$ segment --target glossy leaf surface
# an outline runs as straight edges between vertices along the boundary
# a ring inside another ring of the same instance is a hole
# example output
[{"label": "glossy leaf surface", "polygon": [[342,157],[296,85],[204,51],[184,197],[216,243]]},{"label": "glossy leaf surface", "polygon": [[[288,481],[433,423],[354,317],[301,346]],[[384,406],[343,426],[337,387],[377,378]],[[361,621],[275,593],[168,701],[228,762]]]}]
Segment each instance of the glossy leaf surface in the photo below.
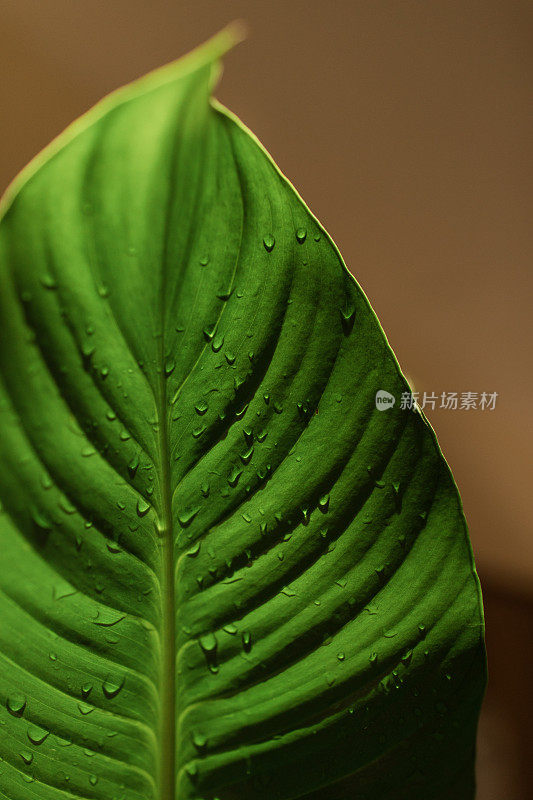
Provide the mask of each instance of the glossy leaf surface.
[{"label": "glossy leaf surface", "polygon": [[[479,589],[457,490],[431,430],[421,414],[400,409],[399,397],[409,390],[368,302],[344,266],[331,240],[253,136],[210,97],[215,68],[231,37],[224,33],[198,51],[108,97],[39,156],[5,196],[0,227],[0,551],[0,797],[12,800],[288,800],[292,798],[423,798],[473,798],[473,754],[478,711],[484,684],[484,657]],[[398,398],[393,408],[376,410],[375,395],[381,389]]]}]

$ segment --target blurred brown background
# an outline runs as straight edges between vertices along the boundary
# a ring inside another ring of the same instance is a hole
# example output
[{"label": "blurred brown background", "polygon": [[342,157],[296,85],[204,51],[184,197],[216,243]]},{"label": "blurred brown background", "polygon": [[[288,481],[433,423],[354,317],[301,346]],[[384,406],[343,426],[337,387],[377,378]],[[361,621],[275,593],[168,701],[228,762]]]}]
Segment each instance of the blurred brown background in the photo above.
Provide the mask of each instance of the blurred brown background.
[{"label": "blurred brown background", "polygon": [[533,797],[531,713],[533,695],[532,664],[533,562],[531,465],[533,381],[531,368],[533,260],[533,106],[533,4],[525,0],[275,0],[196,0],[192,2],[161,0],[0,0],[1,120],[0,185],[3,189],[19,169],[56,134],[109,90],[189,50],[235,17],[249,23],[249,39],[226,59],[225,76],[216,94],[256,133],[334,237],[350,267],[371,300],[403,368],[418,391],[499,392],[495,411],[428,411],[461,490],[485,595],[490,682],[480,730],[478,800],[528,800]]}]

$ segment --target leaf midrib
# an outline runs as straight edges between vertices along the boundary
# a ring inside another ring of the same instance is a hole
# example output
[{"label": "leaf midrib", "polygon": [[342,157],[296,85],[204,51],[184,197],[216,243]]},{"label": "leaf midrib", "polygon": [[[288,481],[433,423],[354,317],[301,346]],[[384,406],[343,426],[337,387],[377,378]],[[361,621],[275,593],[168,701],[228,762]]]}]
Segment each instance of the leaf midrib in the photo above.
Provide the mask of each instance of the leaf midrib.
[{"label": "leaf midrib", "polygon": [[[174,558],[171,497],[170,460],[168,441],[168,426],[166,408],[167,392],[162,357],[160,363],[159,402],[159,444],[161,471],[161,515],[160,521],[161,573],[161,647],[160,698],[161,706],[159,783],[161,800],[173,800],[175,792],[175,619],[174,615],[175,603]],[[161,350],[163,350],[163,337],[161,337]]]}]

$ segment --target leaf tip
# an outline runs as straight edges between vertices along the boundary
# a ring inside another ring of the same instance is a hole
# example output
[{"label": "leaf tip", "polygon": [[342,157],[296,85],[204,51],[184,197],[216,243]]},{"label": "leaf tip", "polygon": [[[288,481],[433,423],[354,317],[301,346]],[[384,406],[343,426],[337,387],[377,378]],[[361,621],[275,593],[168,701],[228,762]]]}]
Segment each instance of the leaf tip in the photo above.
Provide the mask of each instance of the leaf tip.
[{"label": "leaf tip", "polygon": [[247,38],[248,30],[248,26],[245,21],[241,19],[237,19],[230,23],[189,54],[191,56],[198,55],[201,60],[204,57],[212,61],[217,61],[224,56],[235,47]]}]

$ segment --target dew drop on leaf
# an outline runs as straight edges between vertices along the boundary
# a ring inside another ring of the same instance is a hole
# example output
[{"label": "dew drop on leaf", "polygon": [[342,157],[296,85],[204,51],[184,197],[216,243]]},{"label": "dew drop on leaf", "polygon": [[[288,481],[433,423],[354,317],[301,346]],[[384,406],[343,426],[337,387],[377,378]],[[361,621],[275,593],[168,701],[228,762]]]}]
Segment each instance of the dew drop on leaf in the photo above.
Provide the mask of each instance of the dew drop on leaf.
[{"label": "dew drop on leaf", "polygon": [[198,732],[194,732],[192,737],[193,745],[199,751],[204,751],[207,745],[207,739],[205,735]]},{"label": "dew drop on leaf", "polygon": [[26,765],[30,765],[32,763],[34,756],[32,752],[28,751],[22,751],[21,750],[20,755]]},{"label": "dew drop on leaf", "polygon": [[134,478],[136,473],[139,466],[139,458],[137,453],[132,458],[128,464],[128,471],[130,478]]},{"label": "dew drop on leaf", "polygon": [[213,339],[211,346],[214,353],[219,352],[222,347],[224,343],[224,336],[220,335],[217,334]]},{"label": "dew drop on leaf", "polygon": [[46,730],[32,723],[27,730],[27,736],[29,740],[33,745],[38,746],[42,744],[49,736],[49,731]]},{"label": "dew drop on leaf", "polygon": [[53,276],[49,274],[45,274],[41,279],[41,283],[45,289],[53,290],[57,288],[57,284]]},{"label": "dew drop on leaf", "polygon": [[321,496],[318,503],[318,506],[321,512],[325,514],[328,511],[329,507],[329,503],[330,499],[329,494],[324,494],[326,495]]},{"label": "dew drop on leaf", "polygon": [[12,716],[19,717],[23,715],[27,703],[26,698],[23,694],[19,693],[14,693],[7,696],[6,707],[8,711]]},{"label": "dew drop on leaf", "polygon": [[139,517],[143,517],[147,514],[150,509],[150,504],[143,497],[139,497],[137,501],[136,508],[137,514]]},{"label": "dew drop on leaf", "polygon": [[267,252],[271,252],[273,249],[275,245],[275,239],[273,235],[271,234],[267,234],[263,239],[263,244]]},{"label": "dew drop on leaf", "polygon": [[185,509],[178,513],[178,521],[182,527],[187,527],[192,521],[198,512],[200,507],[193,507],[195,508]]},{"label": "dew drop on leaf", "polygon": [[119,680],[108,676],[104,681],[102,685],[102,689],[104,696],[108,699],[113,699],[119,694],[123,687],[126,680],[123,678]]}]

